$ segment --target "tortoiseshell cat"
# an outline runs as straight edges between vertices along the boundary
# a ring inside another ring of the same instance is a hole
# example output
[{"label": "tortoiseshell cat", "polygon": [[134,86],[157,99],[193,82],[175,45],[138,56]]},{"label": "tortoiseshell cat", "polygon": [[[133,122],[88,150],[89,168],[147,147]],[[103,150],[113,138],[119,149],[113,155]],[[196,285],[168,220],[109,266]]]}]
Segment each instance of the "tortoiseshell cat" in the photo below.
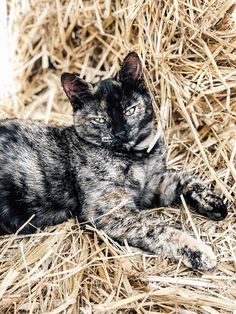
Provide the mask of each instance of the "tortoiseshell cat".
[{"label": "tortoiseshell cat", "polygon": [[197,212],[218,221],[226,217],[227,209],[220,197],[213,193],[197,178],[185,173],[167,170],[166,165],[165,149],[160,137],[150,151],[152,140],[156,135],[153,129],[154,116],[150,94],[145,86],[140,59],[136,53],[131,52],[126,57],[117,76],[91,85],[74,74],[64,73],[61,79],[64,90],[72,105],[74,113],[74,126],[68,127],[44,126],[27,122],[12,120],[3,121],[0,126],[0,225],[2,234],[15,232],[33,215],[31,222],[25,226],[21,232],[26,233],[34,232],[37,228],[60,223],[71,217],[77,217],[79,221],[92,221],[98,228],[103,230],[112,238],[122,243],[126,239],[130,245],[138,247],[161,256],[167,256],[174,259],[181,258],[185,265],[192,268],[206,270],[216,266],[216,258],[210,247],[172,226],[161,223],[144,209],[160,206],[166,206],[179,201],[181,193]]}]

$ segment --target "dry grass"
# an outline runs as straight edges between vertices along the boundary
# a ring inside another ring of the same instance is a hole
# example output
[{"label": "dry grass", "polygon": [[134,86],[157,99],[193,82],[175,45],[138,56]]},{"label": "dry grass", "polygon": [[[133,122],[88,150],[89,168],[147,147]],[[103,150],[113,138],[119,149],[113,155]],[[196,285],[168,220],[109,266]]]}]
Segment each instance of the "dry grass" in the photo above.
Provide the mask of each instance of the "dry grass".
[{"label": "dry grass", "polygon": [[115,243],[109,242],[105,235],[90,227],[82,228],[72,220],[29,237],[13,236],[0,238],[0,313],[7,313],[183,313],[236,313],[236,234],[235,221],[236,161],[236,30],[230,18],[234,0],[178,0],[98,1],[68,0],[9,0],[8,9],[10,14],[9,27],[13,29],[17,47],[16,70],[19,86],[17,92],[0,100],[0,117],[32,118],[46,123],[71,124],[71,109],[60,87],[60,76],[63,71],[76,71],[87,80],[94,81],[102,77],[109,77],[118,71],[120,62],[129,50],[137,50],[146,66],[145,75],[156,102],[156,110],[159,123],[163,129],[168,147],[169,165],[176,169],[186,169],[200,174],[203,179],[209,182],[216,182],[216,188],[230,204],[230,214],[226,220],[218,223],[207,220],[191,212],[184,202],[182,210],[167,208],[159,211],[164,219],[170,223],[181,223],[184,230],[202,238],[214,248],[219,260],[217,269],[209,273],[192,271],[179,264],[149,256],[128,247],[120,247]]}]

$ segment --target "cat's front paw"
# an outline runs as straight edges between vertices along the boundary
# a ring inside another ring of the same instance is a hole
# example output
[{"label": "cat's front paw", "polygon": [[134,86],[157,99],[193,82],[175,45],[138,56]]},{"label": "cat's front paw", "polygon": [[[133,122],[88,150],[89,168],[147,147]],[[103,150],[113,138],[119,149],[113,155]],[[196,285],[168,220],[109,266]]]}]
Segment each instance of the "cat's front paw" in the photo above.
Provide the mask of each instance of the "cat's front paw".
[{"label": "cat's front paw", "polygon": [[192,239],[191,243],[188,244],[190,245],[186,245],[177,251],[182,256],[182,260],[183,262],[187,267],[199,270],[204,270],[204,271],[213,269],[216,267],[217,261],[216,257],[211,248],[202,242],[194,239]]},{"label": "cat's front paw", "polygon": [[210,191],[209,189],[202,185],[198,184],[194,184],[186,193],[186,198],[189,203],[197,212],[210,218],[214,220],[223,220],[227,215],[227,207],[224,203],[222,199],[216,194]]}]

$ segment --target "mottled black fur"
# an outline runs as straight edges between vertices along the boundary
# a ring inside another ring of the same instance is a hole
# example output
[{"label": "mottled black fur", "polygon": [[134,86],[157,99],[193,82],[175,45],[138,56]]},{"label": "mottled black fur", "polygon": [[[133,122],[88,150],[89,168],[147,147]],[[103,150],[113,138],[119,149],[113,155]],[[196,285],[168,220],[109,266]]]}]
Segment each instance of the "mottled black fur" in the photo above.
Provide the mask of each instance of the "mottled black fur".
[{"label": "mottled black fur", "polygon": [[190,204],[200,213],[217,220],[223,219],[227,214],[227,209],[220,197],[213,193],[196,178],[186,173],[166,170],[165,148],[160,136],[152,148],[152,143],[157,134],[153,127],[153,109],[150,95],[145,86],[140,59],[133,51],[125,59],[120,71],[116,77],[91,84],[86,82],[74,74],[64,73],[62,77],[62,86],[73,107],[74,113],[74,125],[70,127],[45,126],[25,121],[11,120],[1,121],[0,128],[0,225],[2,234],[15,232],[31,218],[30,222],[22,229],[21,233],[30,233],[39,228],[60,223],[71,217],[77,217],[79,221],[91,221],[99,228],[104,230],[111,237],[122,243],[126,239],[130,244],[158,254],[176,258],[181,257],[187,266],[200,269],[209,269],[215,266],[216,260],[212,250],[203,243],[196,240],[185,233],[171,226],[161,224],[143,209],[159,206],[166,206],[179,201],[182,193]]}]

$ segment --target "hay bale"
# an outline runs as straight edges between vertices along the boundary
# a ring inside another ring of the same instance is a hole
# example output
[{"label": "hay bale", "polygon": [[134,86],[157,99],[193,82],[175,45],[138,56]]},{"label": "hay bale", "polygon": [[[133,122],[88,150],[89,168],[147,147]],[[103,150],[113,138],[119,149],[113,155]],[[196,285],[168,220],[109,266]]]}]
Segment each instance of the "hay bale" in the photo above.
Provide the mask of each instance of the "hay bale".
[{"label": "hay bale", "polygon": [[14,61],[18,84],[18,92],[0,100],[0,117],[31,118],[45,123],[68,124],[72,122],[71,109],[60,87],[60,76],[63,71],[75,71],[90,82],[115,75],[123,58],[129,50],[137,50],[146,67],[145,76],[156,103],[155,107],[158,119],[161,123],[168,147],[169,165],[175,169],[185,169],[198,173],[208,182],[216,182],[216,188],[230,204],[230,215],[224,222],[213,222],[190,212],[188,206],[183,206],[183,210],[168,208],[158,210],[157,214],[170,223],[181,223],[185,230],[202,238],[214,248],[219,260],[218,268],[209,274],[187,269],[182,265],[159,259],[128,247],[121,247],[109,241],[104,234],[90,227],[82,228],[73,220],[58,226],[47,228],[44,232],[31,236],[7,236],[0,239],[1,270],[0,275],[0,313],[193,313],[231,313],[236,310],[235,206],[236,174],[235,164],[236,146],[236,89],[235,26],[230,18],[235,0],[196,1],[192,0],[175,1],[161,0],[139,1],[110,1],[58,0],[54,1],[38,0],[24,1],[8,0],[9,26],[13,32],[17,47]]}]

